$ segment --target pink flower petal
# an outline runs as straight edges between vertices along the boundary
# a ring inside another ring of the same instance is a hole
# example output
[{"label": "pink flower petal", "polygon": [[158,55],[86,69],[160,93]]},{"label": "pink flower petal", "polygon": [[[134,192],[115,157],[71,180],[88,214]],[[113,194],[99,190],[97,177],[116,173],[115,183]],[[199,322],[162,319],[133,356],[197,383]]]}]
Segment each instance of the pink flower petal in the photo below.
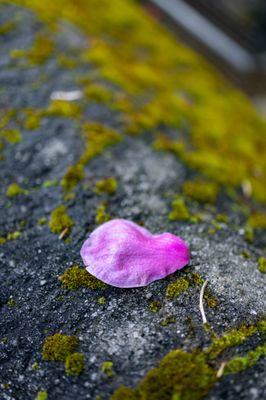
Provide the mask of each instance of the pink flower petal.
[{"label": "pink flower petal", "polygon": [[163,278],[179,269],[183,268],[189,261],[189,249],[185,242],[180,238],[170,233],[165,233],[157,235],[153,235],[146,229],[126,220],[120,219],[115,219],[105,223],[92,232],[81,248],[81,256],[88,272],[107,284],[118,287],[125,288],[145,286],[154,281]]}]

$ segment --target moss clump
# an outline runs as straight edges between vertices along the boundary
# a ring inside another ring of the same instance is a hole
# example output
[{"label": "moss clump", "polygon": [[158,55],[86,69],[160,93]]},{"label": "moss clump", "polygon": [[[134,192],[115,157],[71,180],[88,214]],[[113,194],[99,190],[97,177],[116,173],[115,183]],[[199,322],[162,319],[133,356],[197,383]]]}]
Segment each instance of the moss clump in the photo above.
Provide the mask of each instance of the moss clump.
[{"label": "moss clump", "polygon": [[103,289],[107,287],[106,284],[100,281],[96,278],[87,272],[85,268],[77,266],[73,266],[73,267],[68,268],[59,278],[64,287],[70,290],[75,290],[79,288],[80,287],[86,287],[94,290],[99,289]]},{"label": "moss clump", "polygon": [[113,369],[113,362],[109,361],[104,361],[106,362],[103,362],[101,366],[101,370],[104,374],[110,378],[114,376],[115,374],[114,370]]},{"label": "moss clump", "polygon": [[79,342],[77,336],[70,336],[59,333],[47,337],[44,342],[42,349],[42,356],[44,360],[49,361],[65,361],[67,357],[73,353],[77,347]]},{"label": "moss clump", "polygon": [[81,112],[81,109],[79,105],[73,102],[69,102],[64,100],[52,100],[47,110],[45,110],[44,115],[51,116],[56,116],[70,118],[74,118],[79,116]]},{"label": "moss clump", "polygon": [[191,284],[200,286],[203,285],[204,281],[204,280],[199,273],[195,272],[197,273],[192,273],[189,277],[189,279]]},{"label": "moss clump", "polygon": [[13,232],[9,232],[7,236],[7,240],[9,241],[10,240],[14,240],[18,239],[21,235],[21,232],[19,231],[15,231]]},{"label": "moss clump", "polygon": [[22,138],[22,136],[19,130],[15,129],[5,129],[1,134],[6,141],[11,144],[15,144],[21,142]]},{"label": "moss clump", "polygon": [[16,183],[13,183],[8,186],[6,193],[8,197],[13,197],[17,196],[21,194],[26,194],[28,193],[27,190],[26,190],[22,188]]},{"label": "moss clump", "polygon": [[69,234],[70,233],[72,228],[74,225],[74,223],[70,216],[67,214],[67,210],[65,206],[64,205],[60,205],[52,211],[50,218],[49,225],[51,232],[56,233],[61,233],[65,230],[67,230]]},{"label": "moss clump", "polygon": [[216,298],[211,294],[209,290],[205,290],[204,295],[204,300],[206,301],[209,308],[216,308],[218,306],[218,302]]},{"label": "moss clump", "polygon": [[262,273],[266,273],[266,258],[264,257],[259,257],[258,262],[258,270]]},{"label": "moss clump", "polygon": [[74,376],[78,376],[84,371],[85,367],[85,358],[83,354],[77,352],[67,356],[65,362],[65,370],[68,376],[69,375]]},{"label": "moss clump", "polygon": [[155,313],[158,312],[162,305],[161,304],[159,301],[155,300],[156,301],[152,301],[149,305],[150,310]]},{"label": "moss clump", "polygon": [[183,199],[181,198],[176,198],[172,201],[171,206],[172,204],[172,210],[169,214],[169,219],[170,221],[183,220],[185,221],[190,219],[190,214],[188,209]]},{"label": "moss clump", "polygon": [[247,223],[253,228],[257,228],[266,229],[266,214],[265,212],[257,211],[258,212],[254,212],[250,215]]},{"label": "moss clump", "polygon": [[139,398],[135,390],[122,385],[122,386],[117,389],[113,394],[111,397],[111,400],[139,400]]},{"label": "moss clump", "polygon": [[245,236],[245,240],[249,243],[253,243],[254,239],[254,232],[253,228],[249,225],[248,224],[245,228],[245,232],[244,230]]},{"label": "moss clump", "polygon": [[113,93],[110,90],[103,86],[99,84],[93,84],[93,83],[84,88],[84,92],[85,96],[90,100],[100,103],[106,104],[110,104],[113,97]]},{"label": "moss clump", "polygon": [[106,303],[106,298],[102,296],[102,298],[101,296],[98,300],[98,304],[103,305]]},{"label": "moss clump", "polygon": [[46,224],[47,222],[47,218],[45,217],[41,217],[40,219],[39,217],[38,224],[39,225],[41,226]]},{"label": "moss clump", "polygon": [[47,391],[40,391],[37,393],[36,400],[46,400],[48,399],[48,395]]},{"label": "moss clump", "polygon": [[0,36],[4,36],[6,35],[13,30],[16,26],[15,22],[11,21],[5,23],[1,25],[0,26]]},{"label": "moss clump", "polygon": [[41,121],[42,114],[39,110],[35,110],[31,108],[29,108],[24,110],[24,114],[25,114],[22,125],[24,129],[29,130],[34,130],[39,128]]},{"label": "moss clump", "polygon": [[70,191],[75,188],[75,187],[80,181],[84,179],[85,174],[84,173],[84,168],[81,164],[77,164],[69,167],[65,175],[61,181],[61,185],[65,190],[66,191]]},{"label": "moss clump", "polygon": [[209,182],[201,180],[198,180],[194,181],[186,181],[183,185],[183,193],[187,196],[199,202],[204,203],[215,203],[218,193],[218,188],[217,184],[213,182]]},{"label": "moss clump", "polygon": [[1,236],[0,237],[0,245],[2,245],[6,243],[6,238],[5,238]]},{"label": "moss clump", "polygon": [[177,323],[176,322],[176,318],[172,316],[168,316],[160,322],[160,325],[163,327],[165,327],[171,324]]},{"label": "moss clump", "polygon": [[177,297],[189,288],[189,282],[188,280],[184,278],[181,278],[171,283],[167,286],[166,292],[166,296],[169,298],[173,299]]},{"label": "moss clump", "polygon": [[100,195],[104,193],[106,193],[110,195],[114,194],[116,192],[118,185],[118,183],[116,179],[112,177],[104,179],[103,179],[96,182],[96,190],[95,188],[96,193]]},{"label": "moss clump", "polygon": [[36,65],[45,63],[51,55],[52,52],[54,48],[53,42],[46,36],[48,35],[40,34],[38,35],[37,35],[31,49],[25,52],[25,55],[28,60],[32,65]]},{"label": "moss clump", "polygon": [[248,352],[245,356],[241,357],[236,357],[232,359],[226,364],[224,372],[227,376],[227,374],[238,373],[244,370],[249,367],[251,367],[256,364],[256,363],[261,357],[266,355],[266,344],[260,346],[260,345],[255,348],[257,349]]},{"label": "moss clump", "polygon": [[110,220],[111,219],[110,215],[106,212],[107,208],[106,202],[102,202],[97,208],[96,211],[95,222],[98,224],[102,224]]}]

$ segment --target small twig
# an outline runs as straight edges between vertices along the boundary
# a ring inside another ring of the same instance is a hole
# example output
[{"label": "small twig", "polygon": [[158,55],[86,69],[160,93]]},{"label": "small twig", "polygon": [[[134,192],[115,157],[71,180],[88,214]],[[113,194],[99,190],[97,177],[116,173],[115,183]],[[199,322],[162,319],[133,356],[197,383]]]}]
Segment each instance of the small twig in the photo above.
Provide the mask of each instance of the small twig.
[{"label": "small twig", "polygon": [[69,228],[67,226],[60,234],[58,238],[60,239],[58,240],[62,240],[68,232]]},{"label": "small twig", "polygon": [[207,280],[203,283],[200,293],[200,297],[199,306],[202,317],[203,324],[207,324],[207,321],[203,305],[203,301],[204,291],[208,282]]},{"label": "small twig", "polygon": [[226,365],[226,362],[222,362],[217,372],[216,376],[217,378],[221,378],[224,372],[224,369]]}]

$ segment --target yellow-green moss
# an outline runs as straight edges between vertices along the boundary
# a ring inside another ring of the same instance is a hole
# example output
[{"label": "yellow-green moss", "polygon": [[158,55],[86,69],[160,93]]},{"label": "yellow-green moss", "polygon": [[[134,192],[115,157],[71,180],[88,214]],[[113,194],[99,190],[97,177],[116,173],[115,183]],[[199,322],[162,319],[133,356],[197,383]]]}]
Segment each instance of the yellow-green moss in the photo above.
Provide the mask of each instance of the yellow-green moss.
[{"label": "yellow-green moss", "polygon": [[65,370],[68,376],[69,375],[74,376],[78,376],[84,371],[85,367],[85,356],[82,354],[77,352],[67,356],[65,362]]},{"label": "yellow-green moss", "polygon": [[241,357],[235,357],[228,362],[225,367],[224,373],[225,375],[234,373],[238,373],[256,364],[257,361],[262,357],[266,355],[266,344],[262,345],[258,345],[255,349],[248,352],[245,356]]},{"label": "yellow-green moss", "polygon": [[21,194],[27,194],[28,192],[24,189],[20,187],[17,183],[13,183],[8,186],[6,193],[8,197],[13,197],[17,196]]},{"label": "yellow-green moss", "polygon": [[16,23],[14,21],[10,21],[0,25],[0,36],[4,36],[8,34],[10,32],[16,27]]},{"label": "yellow-green moss", "polygon": [[266,229],[266,213],[261,211],[255,211],[257,212],[253,212],[250,216],[247,223],[253,228],[257,228]]},{"label": "yellow-green moss", "polygon": [[253,228],[249,225],[248,224],[245,228],[245,232],[244,230],[245,236],[245,240],[249,243],[253,243],[254,239],[254,232]]},{"label": "yellow-green moss", "polygon": [[87,272],[85,268],[83,267],[76,266],[72,266],[65,271],[64,274],[59,277],[59,279],[64,287],[70,290],[75,290],[79,288],[80,287],[86,287],[94,290],[98,289],[102,289],[106,288],[106,284],[105,284]]},{"label": "yellow-green moss", "polygon": [[177,280],[176,281],[169,284],[168,285],[166,291],[166,295],[167,297],[172,299],[178,297],[178,296],[189,288],[189,281],[185,278],[181,278]]},{"label": "yellow-green moss", "polygon": [[2,245],[6,243],[6,238],[5,238],[1,236],[0,237],[0,245]]},{"label": "yellow-green moss", "polygon": [[116,179],[112,177],[104,179],[103,179],[96,182],[96,190],[95,188],[96,193],[100,195],[101,194],[106,193],[110,195],[114,194],[116,192],[118,185],[118,183]]},{"label": "yellow-green moss", "polygon": [[38,224],[38,225],[42,225],[41,226],[46,224],[47,222],[47,218],[45,217],[41,217],[40,219],[39,217]]},{"label": "yellow-green moss", "polygon": [[46,400],[48,399],[48,395],[47,391],[40,391],[37,393],[36,400]]},{"label": "yellow-green moss", "polygon": [[14,240],[18,239],[21,235],[21,232],[19,231],[15,231],[13,232],[9,232],[7,236],[7,240],[9,241],[10,240]]},{"label": "yellow-green moss", "polygon": [[42,349],[42,356],[44,360],[49,361],[65,361],[67,357],[74,352],[77,347],[79,342],[77,336],[70,336],[59,333],[54,334],[54,335],[46,337]]},{"label": "yellow-green moss", "polygon": [[75,188],[75,187],[84,177],[85,176],[84,171],[84,166],[80,164],[75,164],[77,165],[71,166],[69,167],[66,173],[61,181],[61,185],[65,190],[66,191],[70,191]]},{"label": "yellow-green moss", "polygon": [[98,224],[102,224],[110,220],[111,219],[110,215],[106,212],[107,210],[107,206],[106,202],[102,202],[97,208],[96,211],[95,222]]},{"label": "yellow-green moss", "polygon": [[113,95],[111,91],[102,85],[92,83],[85,87],[84,92],[85,96],[90,100],[101,103],[105,104],[109,104],[111,101],[113,97]]},{"label": "yellow-green moss", "polygon": [[25,56],[28,60],[30,64],[34,65],[41,64],[45,63],[51,55],[53,51],[54,47],[52,40],[47,37],[47,33],[46,35],[42,34],[38,34],[35,38],[34,42],[31,48],[31,49],[25,51]]},{"label": "yellow-green moss", "polygon": [[189,280],[191,284],[195,285],[202,286],[204,282],[204,280],[199,273],[195,272],[197,273],[191,273],[189,276]]},{"label": "yellow-green moss", "polygon": [[264,257],[259,257],[258,262],[258,270],[262,273],[266,273],[266,258]]},{"label": "yellow-green moss", "polygon": [[190,214],[188,209],[183,199],[178,197],[177,197],[171,202],[172,210],[169,214],[169,219],[170,221],[183,220],[189,220],[190,218]]},{"label": "yellow-green moss", "polygon": [[151,311],[155,313],[158,312],[162,305],[161,304],[159,301],[155,300],[156,301],[151,301],[153,302],[149,303],[149,307]]},{"label": "yellow-green moss", "polygon": [[27,130],[34,130],[39,128],[42,116],[42,115],[41,111],[33,109],[34,108],[28,108],[24,110],[24,116],[22,124],[23,128]]},{"label": "yellow-green moss", "polygon": [[51,232],[56,233],[63,233],[61,232],[68,229],[68,233],[70,233],[72,228],[74,225],[74,223],[70,216],[67,214],[67,210],[65,206],[64,205],[60,205],[52,211],[50,218],[49,225]]},{"label": "yellow-green moss", "polygon": [[113,369],[113,362],[109,361],[104,361],[106,362],[103,362],[101,366],[101,370],[105,375],[109,377],[113,377],[115,374],[114,370]]},{"label": "yellow-green moss", "polygon": [[209,182],[201,180],[198,180],[194,181],[186,181],[183,185],[183,193],[187,196],[199,202],[206,203],[215,203],[218,193],[218,188],[217,184],[213,182]]},{"label": "yellow-green moss", "polygon": [[106,298],[102,296],[102,297],[99,298],[97,302],[99,303],[97,304],[104,305],[106,302]]},{"label": "yellow-green moss", "polygon": [[19,130],[15,129],[7,129],[3,131],[2,130],[1,134],[4,139],[9,143],[11,144],[15,144],[21,142],[22,138],[22,136]]},{"label": "yellow-green moss", "polygon": [[171,324],[172,324],[176,323],[176,319],[175,317],[170,315],[171,316],[168,316],[161,321],[160,324],[163,327],[165,327]]},{"label": "yellow-green moss", "polygon": [[79,116],[81,112],[81,110],[80,105],[74,102],[70,102],[63,100],[52,100],[49,105],[47,109],[44,111],[44,115],[51,116],[59,116],[69,118],[74,118]]}]

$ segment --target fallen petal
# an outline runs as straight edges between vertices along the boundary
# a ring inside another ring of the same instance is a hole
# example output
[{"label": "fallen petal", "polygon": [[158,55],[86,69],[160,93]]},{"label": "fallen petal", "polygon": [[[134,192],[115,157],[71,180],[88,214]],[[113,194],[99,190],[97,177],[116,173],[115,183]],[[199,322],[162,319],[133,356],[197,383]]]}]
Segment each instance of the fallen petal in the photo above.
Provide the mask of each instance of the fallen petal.
[{"label": "fallen petal", "polygon": [[105,223],[92,232],[88,239],[84,242],[80,253],[84,263],[88,272],[104,282],[110,285],[123,288],[127,288],[145,286],[154,281],[163,278],[179,269],[183,268],[189,261],[189,249],[185,242],[180,238],[170,233],[166,233],[154,235],[144,228],[139,226],[132,222],[122,219],[115,219]]}]

